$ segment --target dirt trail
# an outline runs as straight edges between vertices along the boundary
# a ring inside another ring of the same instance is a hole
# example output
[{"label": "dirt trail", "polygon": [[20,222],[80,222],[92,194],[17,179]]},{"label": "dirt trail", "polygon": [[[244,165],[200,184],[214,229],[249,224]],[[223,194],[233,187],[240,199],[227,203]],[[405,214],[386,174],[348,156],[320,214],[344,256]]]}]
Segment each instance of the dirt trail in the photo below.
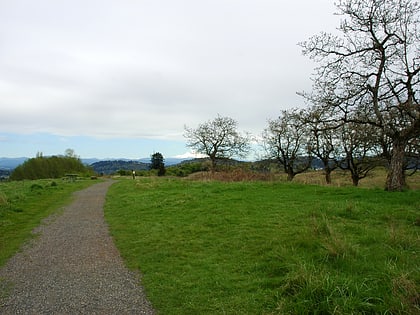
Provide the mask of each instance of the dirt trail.
[{"label": "dirt trail", "polygon": [[[153,308],[146,298],[140,285],[139,276],[126,268],[114,243],[104,219],[103,207],[106,193],[113,181],[106,181],[94,185],[75,194],[75,200],[60,213],[49,218],[36,230],[39,236],[14,257],[0,270],[0,286],[7,286],[8,293],[6,297],[0,295],[0,314],[154,314]],[[5,290],[1,287],[0,292]]]}]

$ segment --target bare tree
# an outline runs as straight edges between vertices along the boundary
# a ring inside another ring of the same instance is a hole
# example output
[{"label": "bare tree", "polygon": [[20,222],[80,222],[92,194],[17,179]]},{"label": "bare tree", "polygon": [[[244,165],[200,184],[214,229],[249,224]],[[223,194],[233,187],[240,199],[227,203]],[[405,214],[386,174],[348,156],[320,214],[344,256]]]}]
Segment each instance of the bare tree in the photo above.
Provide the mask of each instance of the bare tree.
[{"label": "bare tree", "polygon": [[333,120],[330,114],[322,107],[314,106],[308,110],[305,115],[305,123],[309,133],[310,150],[314,156],[321,160],[324,168],[326,184],[331,184],[331,172],[339,166],[337,160],[340,141],[340,137],[337,136],[337,130],[341,125],[334,120]]},{"label": "bare tree", "polygon": [[410,176],[417,172],[420,168],[420,138],[415,138],[410,141],[406,152],[406,160],[404,169],[407,171],[408,176]]},{"label": "bare tree", "polygon": [[307,130],[301,117],[303,117],[303,110],[292,109],[288,111],[282,111],[282,114],[275,120],[269,120],[268,125],[263,134],[264,145],[267,153],[267,157],[271,159],[275,159],[287,175],[288,180],[291,182],[296,175],[305,171],[310,168],[312,159],[311,155]]},{"label": "bare tree", "polygon": [[358,186],[360,180],[368,176],[369,173],[376,167],[382,164],[383,159],[375,154],[377,148],[380,144],[378,140],[378,134],[374,133],[378,130],[369,125],[361,125],[353,123],[346,123],[337,130],[340,137],[341,138],[340,145],[342,153],[339,162],[339,168],[350,171],[353,185]]},{"label": "bare tree", "polygon": [[219,115],[214,119],[201,124],[196,128],[190,128],[186,126],[184,136],[187,140],[187,146],[191,148],[198,153],[206,154],[210,158],[212,165],[212,169],[214,172],[216,165],[216,161],[219,159],[231,158],[235,156],[242,157],[246,156],[250,148],[250,139],[248,135],[239,133],[237,129],[237,123],[234,119],[227,117],[222,117]]},{"label": "bare tree", "polygon": [[[420,61],[419,2],[412,0],[389,1],[385,0],[340,0],[337,4],[338,14],[344,16],[338,29],[342,33],[341,37],[325,33],[311,37],[308,41],[301,43],[304,53],[319,63],[314,80],[313,93],[304,95],[313,102],[326,104],[335,110],[341,112],[343,120],[359,124],[368,124],[380,129],[392,142],[388,175],[386,185],[386,190],[402,190],[406,185],[403,167],[407,145],[411,140],[420,137],[420,107],[419,103],[420,77]],[[352,120],[357,112],[364,112],[363,120]]]},{"label": "bare tree", "polygon": [[74,149],[69,148],[67,149],[66,149],[64,154],[66,158],[67,157],[72,158],[79,159],[79,158],[78,154],[77,156]]}]

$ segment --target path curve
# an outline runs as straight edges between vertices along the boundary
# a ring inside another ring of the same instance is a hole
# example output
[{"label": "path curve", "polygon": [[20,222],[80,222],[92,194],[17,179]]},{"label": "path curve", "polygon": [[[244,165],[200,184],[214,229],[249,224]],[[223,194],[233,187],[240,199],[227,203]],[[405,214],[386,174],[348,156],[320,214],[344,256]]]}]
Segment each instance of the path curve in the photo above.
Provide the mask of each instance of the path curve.
[{"label": "path curve", "polygon": [[0,271],[0,285],[10,286],[6,297],[0,297],[0,314],[154,314],[153,308],[146,298],[140,284],[139,276],[126,268],[114,243],[104,219],[103,207],[107,190],[112,185],[112,181],[105,181],[75,193],[75,199],[70,205],[66,206],[61,215],[54,215],[37,229],[40,235],[20,252],[13,257],[8,262]]}]

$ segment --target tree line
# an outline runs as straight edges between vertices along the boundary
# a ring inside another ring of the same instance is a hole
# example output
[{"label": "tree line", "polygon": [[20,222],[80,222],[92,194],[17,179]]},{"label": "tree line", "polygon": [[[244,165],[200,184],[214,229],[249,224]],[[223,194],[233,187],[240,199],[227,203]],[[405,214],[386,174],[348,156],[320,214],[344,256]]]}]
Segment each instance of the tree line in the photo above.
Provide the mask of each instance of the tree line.
[{"label": "tree line", "polygon": [[67,174],[92,175],[93,171],[82,163],[78,157],[66,151],[67,155],[63,156],[55,156],[45,157],[39,152],[35,158],[29,159],[14,169],[10,176],[10,180],[18,180],[31,179],[29,180],[48,178],[59,178],[63,177]]},{"label": "tree line", "polygon": [[[406,189],[406,169],[417,170],[420,153],[420,107],[419,103],[420,81],[420,45],[419,18],[420,6],[418,2],[409,0],[392,1],[382,0],[341,0],[335,5],[342,19],[338,29],[341,35],[321,33],[300,44],[304,55],[308,56],[318,64],[313,75],[313,91],[300,93],[309,104],[308,108],[283,110],[278,118],[269,120],[268,126],[263,133],[263,144],[267,158],[276,160],[287,174],[289,179],[309,168],[313,157],[319,158],[323,163],[327,182],[331,181],[331,172],[337,168],[349,170],[355,186],[373,168],[379,165],[387,166],[388,172],[385,188],[391,191]],[[231,118],[218,116],[214,120],[201,124],[196,128],[185,127],[186,144],[197,152],[205,154],[211,159],[214,170],[217,159],[244,155],[249,151],[250,136],[237,132],[237,122]]]}]

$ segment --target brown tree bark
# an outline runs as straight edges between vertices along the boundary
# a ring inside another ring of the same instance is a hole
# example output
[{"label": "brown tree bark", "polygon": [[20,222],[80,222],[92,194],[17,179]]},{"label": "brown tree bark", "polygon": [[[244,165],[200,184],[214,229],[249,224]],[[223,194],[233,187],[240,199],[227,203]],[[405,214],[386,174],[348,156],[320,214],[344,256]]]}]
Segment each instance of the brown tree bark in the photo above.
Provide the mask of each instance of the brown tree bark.
[{"label": "brown tree bark", "polygon": [[391,157],[386,183],[386,190],[391,191],[401,191],[407,188],[407,186],[404,171],[404,167],[403,162],[404,164],[406,142],[402,139],[394,139],[392,148]]},{"label": "brown tree bark", "polygon": [[331,168],[327,167],[325,169],[325,176],[326,184],[330,185],[332,183],[331,176],[332,171]]}]

